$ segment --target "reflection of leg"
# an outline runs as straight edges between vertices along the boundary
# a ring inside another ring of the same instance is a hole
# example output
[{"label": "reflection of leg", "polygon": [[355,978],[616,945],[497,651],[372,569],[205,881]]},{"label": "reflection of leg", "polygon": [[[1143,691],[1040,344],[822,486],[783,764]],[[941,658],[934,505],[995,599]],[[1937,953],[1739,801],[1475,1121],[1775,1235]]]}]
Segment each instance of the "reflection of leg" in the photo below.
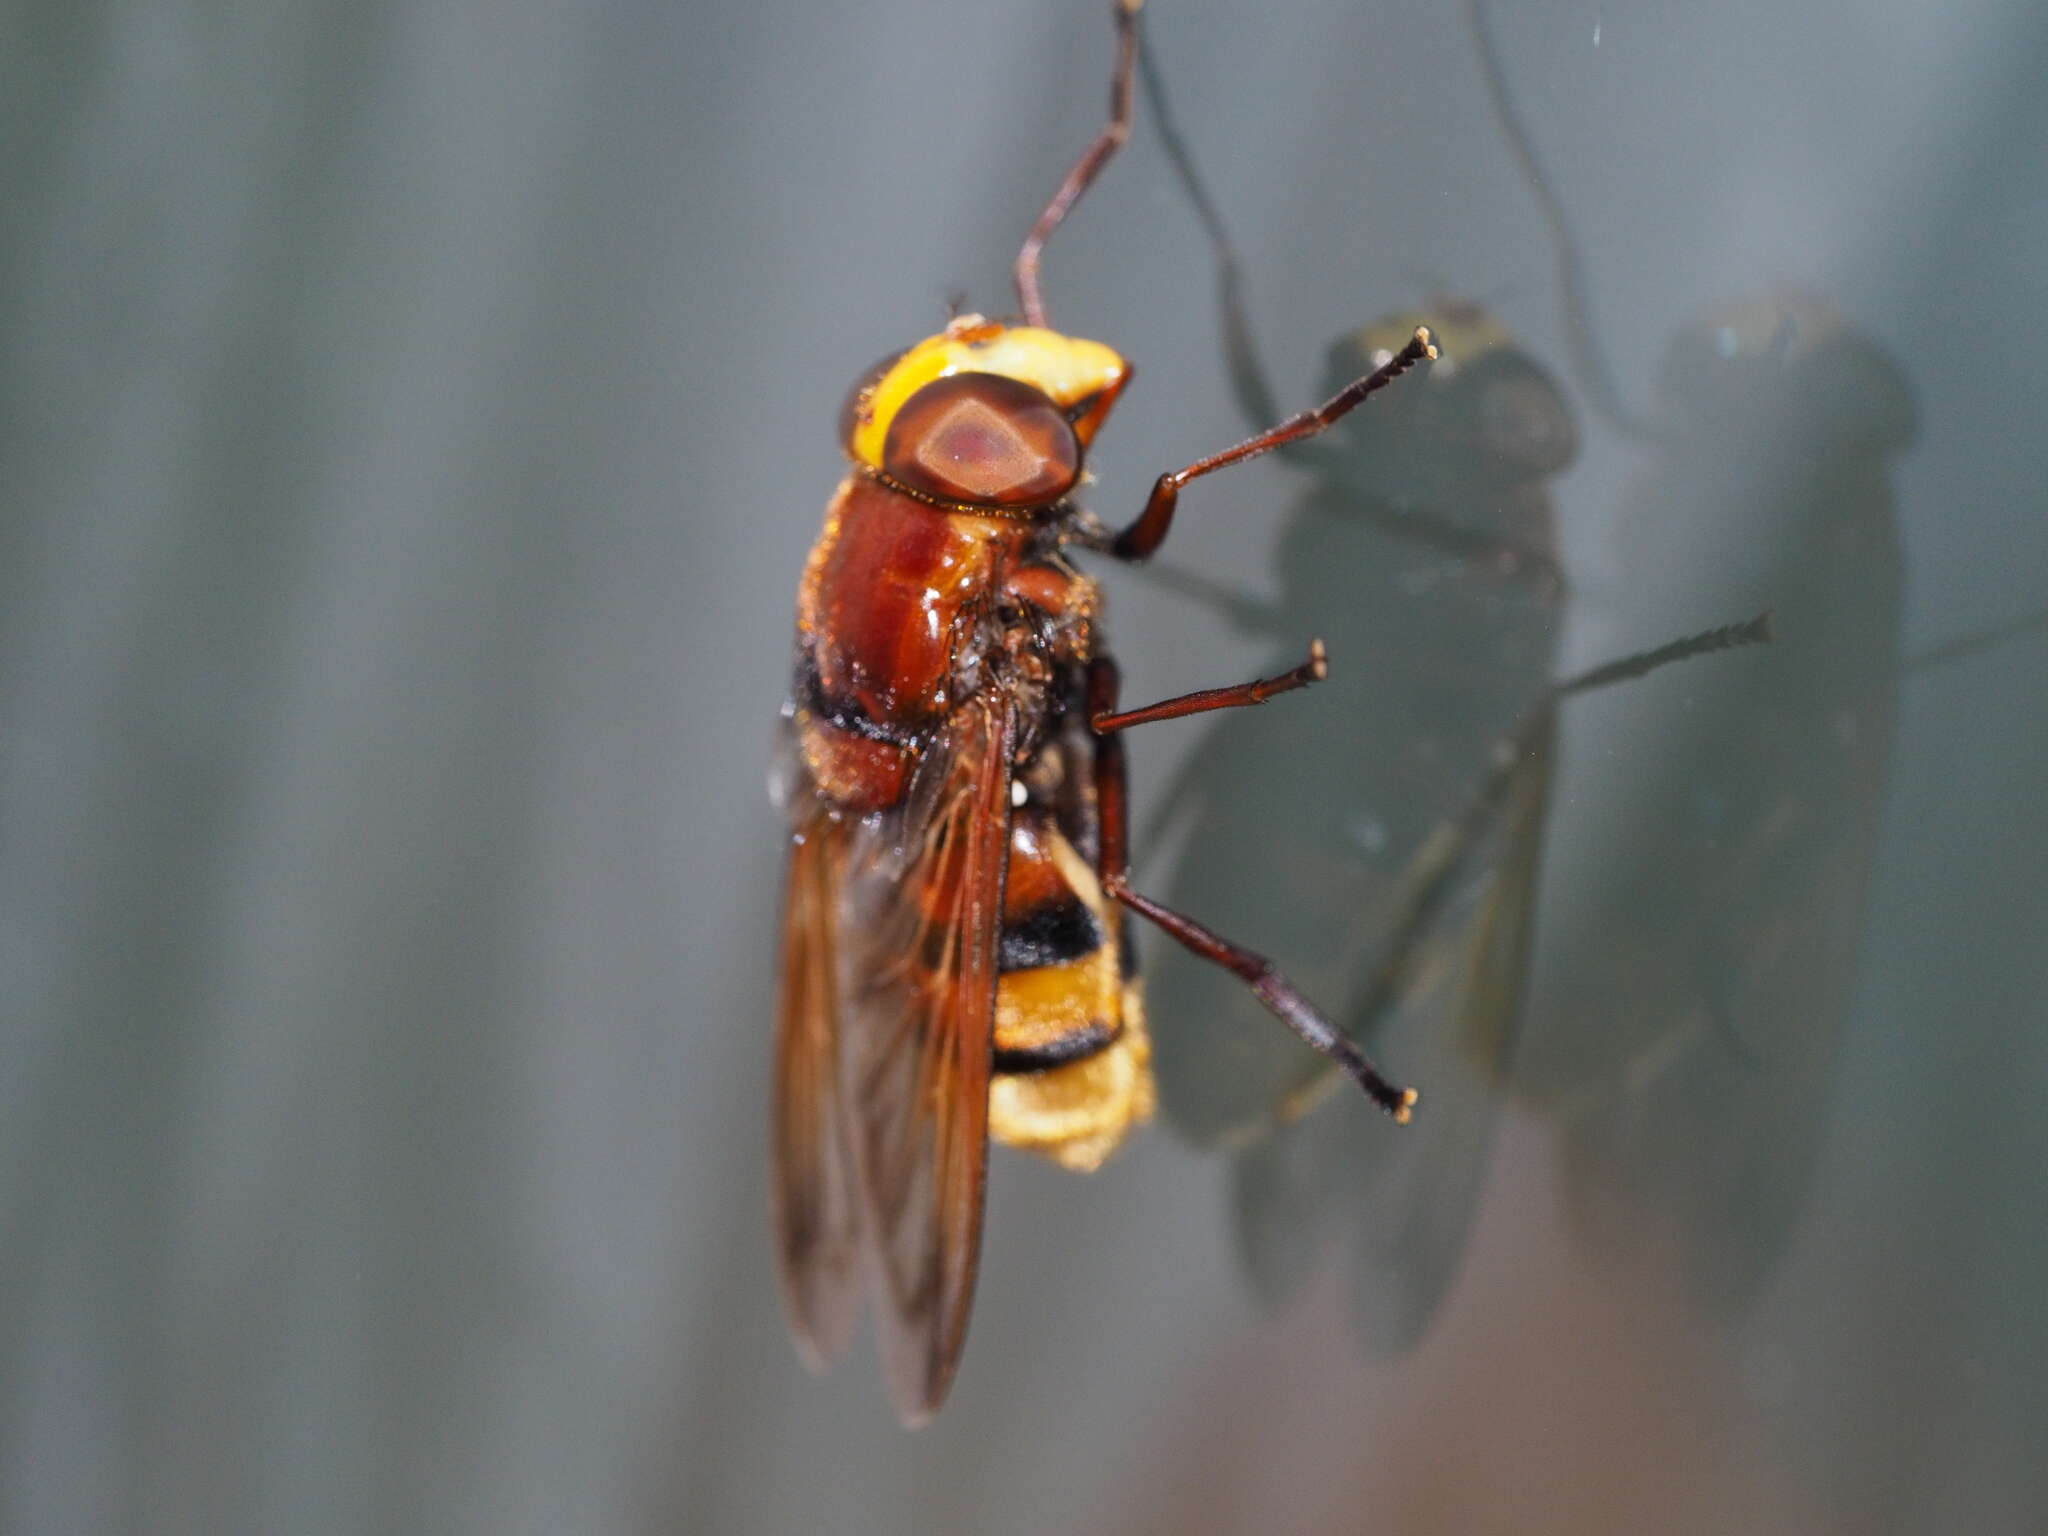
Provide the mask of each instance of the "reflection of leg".
[{"label": "reflection of leg", "polygon": [[[1140,71],[1163,147],[1211,244],[1216,262],[1220,319],[1230,381],[1242,415],[1253,428],[1278,416],[1277,396],[1256,343],[1245,302],[1242,269],[1222,214],[1199,172],[1191,150],[1172,111],[1156,58],[1149,48],[1141,56]],[[1474,559],[1504,554],[1552,570],[1548,555],[1504,539],[1491,539],[1415,508],[1383,513],[1367,508],[1360,514],[1396,537],[1436,543]],[[1338,466],[1327,453],[1321,453],[1310,431],[1271,444],[1289,461],[1321,467],[1321,473],[1338,478]],[[1219,599],[1194,587],[1193,580],[1178,573],[1161,572],[1162,582],[1210,599],[1241,623],[1239,606],[1228,593]],[[1247,627],[1271,629],[1260,614]]]},{"label": "reflection of leg", "polygon": [[[1220,966],[1242,979],[1261,1002],[1310,1046],[1332,1059],[1379,1105],[1399,1121],[1407,1121],[1417,1097],[1414,1091],[1394,1085],[1264,957],[1230,943],[1199,923],[1133,890],[1128,878],[1126,769],[1120,737],[1113,731],[1095,735],[1095,759],[1100,828],[1099,872],[1105,891],[1164,930],[1198,956]],[[1115,720],[1118,682],[1115,665],[1106,658],[1098,658],[1090,668],[1088,704],[1091,717]]]},{"label": "reflection of leg", "polygon": [[1654,435],[1647,422],[1623,403],[1606,358],[1597,341],[1585,261],[1575,239],[1561,199],[1540,161],[1532,136],[1515,105],[1483,0],[1469,0],[1469,18],[1495,115],[1552,235],[1566,323],[1566,339],[1581,382],[1595,410],[1633,437],[1646,439]]},{"label": "reflection of leg", "polygon": [[1161,143],[1213,248],[1217,264],[1218,293],[1230,378],[1242,412],[1253,426],[1274,420],[1279,414],[1275,396],[1253,338],[1244,302],[1241,268],[1222,217],[1201,176],[1171,108],[1155,54],[1149,47],[1141,56],[1140,71]]},{"label": "reflection of leg", "polygon": [[[1229,377],[1242,415],[1253,427],[1276,419],[1278,400],[1255,340],[1246,306],[1242,270],[1221,213],[1202,178],[1169,103],[1165,84],[1151,49],[1141,56],[1140,70],[1164,149],[1212,246],[1217,266],[1218,300]],[[1471,559],[1511,558],[1520,567],[1557,576],[1549,553],[1504,538],[1488,536],[1413,507],[1381,508],[1366,498],[1347,512],[1397,538],[1440,547]],[[1265,611],[1196,577],[1172,570],[1154,571],[1161,584],[1207,601],[1247,628],[1270,631],[1275,627]],[[1288,461],[1315,468],[1339,487],[1344,481],[1336,458],[1307,433],[1273,444]],[[1092,547],[1109,548],[1112,542],[1104,536]]]},{"label": "reflection of leg", "polygon": [[1640,678],[1669,664],[1716,651],[1772,642],[1775,638],[1773,612],[1769,609],[1748,620],[1716,628],[1596,666],[1554,685],[1550,691],[1551,698],[1592,691],[1617,683]]},{"label": "reflection of leg", "polygon": [[2042,609],[2013,620],[1964,635],[1906,659],[1902,668],[1908,674],[1929,670],[1990,651],[2009,640],[2048,625],[2048,609]]}]

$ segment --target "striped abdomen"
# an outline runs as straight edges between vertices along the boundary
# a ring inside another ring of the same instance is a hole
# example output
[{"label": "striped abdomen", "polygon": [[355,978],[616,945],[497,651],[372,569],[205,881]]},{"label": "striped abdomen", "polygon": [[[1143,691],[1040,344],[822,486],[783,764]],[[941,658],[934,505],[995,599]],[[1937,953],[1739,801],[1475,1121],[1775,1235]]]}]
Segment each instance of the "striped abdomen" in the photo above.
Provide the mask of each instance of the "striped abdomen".
[{"label": "striped abdomen", "polygon": [[1047,1154],[1071,1169],[1098,1167],[1133,1125],[1150,1118],[1154,1103],[1150,1053],[1135,976],[1125,962],[1120,910],[1107,903],[1094,872],[1042,806],[1029,802],[1014,812],[1001,944],[989,1128],[994,1139]]}]

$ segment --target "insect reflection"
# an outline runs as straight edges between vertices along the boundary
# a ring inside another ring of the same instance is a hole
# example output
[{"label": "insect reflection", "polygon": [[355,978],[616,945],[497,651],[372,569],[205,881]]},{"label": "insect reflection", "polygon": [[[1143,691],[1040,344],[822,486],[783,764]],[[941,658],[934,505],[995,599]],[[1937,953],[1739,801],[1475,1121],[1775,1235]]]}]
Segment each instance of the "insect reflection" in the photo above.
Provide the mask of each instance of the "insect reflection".
[{"label": "insect reflection", "polygon": [[[1552,665],[1566,594],[1555,551],[1548,483],[1572,458],[1578,434],[1560,386],[1477,307],[1454,305],[1439,315],[1448,366],[1385,412],[1295,457],[1316,475],[1280,540],[1280,598],[1271,613],[1236,597],[1224,604],[1244,624],[1275,629],[1274,614],[1304,608],[1344,617],[1330,640],[1363,665],[1332,680],[1333,708],[1317,732],[1288,721],[1216,721],[1189,759],[1152,832],[1168,851],[1177,846],[1175,897],[1230,909],[1232,922],[1285,934],[1291,963],[1337,1000],[1346,1029],[1411,1059],[1441,1085],[1429,1121],[1404,1142],[1314,1111],[1324,1077],[1242,1036],[1237,1000],[1169,956],[1154,986],[1173,1037],[1160,1087],[1166,1114],[1198,1143],[1232,1145],[1233,1223],[1246,1272],[1269,1299],[1286,1297],[1340,1230],[1359,1248],[1354,1274],[1367,1341],[1397,1349],[1419,1336],[1454,1277],[1501,1107],[1514,1086],[1554,752]],[[1146,76],[1156,115],[1221,263],[1223,324],[1244,409],[1260,417],[1270,394],[1248,330],[1230,240],[1171,121],[1158,76]],[[1265,836],[1286,879],[1268,879],[1213,855],[1229,836]],[[1653,617],[1769,607],[1772,589],[1728,602],[1681,589]],[[1333,376],[1400,333],[1393,322],[1332,344]]]},{"label": "insect reflection", "polygon": [[1741,1306],[1770,1276],[1794,1224],[1820,1142],[1839,1035],[1849,1008],[1898,699],[1901,563],[1889,463],[1914,434],[1914,397],[1896,361],[1819,296],[1794,293],[1734,306],[1679,329],[1668,345],[1650,413],[1624,405],[1595,346],[1587,278],[1567,218],[1511,96],[1483,3],[1469,11],[1498,118],[1553,233],[1578,378],[1605,419],[1640,445],[1643,457],[1623,499],[1613,551],[1630,607],[1644,613],[1769,604],[1778,614],[1779,644],[1718,667],[1689,672],[1683,690],[1627,690],[1595,706],[1599,734],[1657,746],[1586,797],[1599,808],[1582,832],[1583,855],[1547,920],[1537,1011],[1515,1069],[1516,1090],[1555,1116],[1578,1230],[1603,1251],[1638,1244],[1651,1227],[1675,1228],[1697,1298],[1713,1307]]},{"label": "insect reflection", "polygon": [[[1477,306],[1443,303],[1432,310],[1445,359],[1370,423],[1355,417],[1298,460],[1315,472],[1289,513],[1278,543],[1279,596],[1270,611],[1237,599],[1228,608],[1241,623],[1284,634],[1286,613],[1317,612],[1342,665],[1325,685],[1318,719],[1274,712],[1213,722],[1169,790],[1151,834],[1175,856],[1170,892],[1276,944],[1354,1038],[1384,1043],[1431,1085],[1430,1112],[1396,1138],[1360,1117],[1315,1112],[1328,1079],[1246,1031],[1241,1002],[1196,969],[1163,956],[1155,982],[1162,1104],[1173,1125],[1198,1143],[1232,1145],[1233,1218],[1243,1265],[1262,1294],[1276,1301],[1295,1289],[1340,1225],[1359,1247],[1356,1276],[1367,1338],[1395,1348],[1418,1335],[1455,1272],[1500,1102],[1496,1080],[1516,1032],[1551,763],[1549,717],[1526,733],[1500,808],[1419,932],[1407,932],[1409,899],[1431,849],[1442,846],[1498,750],[1550,687],[1564,595],[1546,481],[1572,460],[1577,435],[1563,395],[1548,373]],[[1338,339],[1328,353],[1331,378],[1395,345],[1411,317],[1397,317]],[[1237,380],[1250,410],[1265,391],[1254,358],[1239,346]],[[1270,850],[1256,865],[1229,852],[1249,838]]]},{"label": "insect reflection", "polygon": [[1733,310],[1681,329],[1668,348],[1644,463],[1627,491],[1616,542],[1633,604],[1770,603],[1779,615],[1779,645],[1689,678],[1684,691],[1642,690],[1606,701],[1600,729],[1658,745],[1651,765],[1601,787],[1582,872],[1553,916],[1539,1020],[1517,1067],[1517,1088],[1556,1114],[1580,1229],[1603,1248],[1629,1243],[1648,1218],[1681,1224],[1689,1278],[1705,1302],[1737,1306],[1767,1279],[1790,1233],[1819,1147],[1839,1033],[1849,1010],[1897,705],[1902,572],[1888,460],[1910,440],[1915,414],[1907,381],[1891,358],[1819,299],[1795,297]]}]

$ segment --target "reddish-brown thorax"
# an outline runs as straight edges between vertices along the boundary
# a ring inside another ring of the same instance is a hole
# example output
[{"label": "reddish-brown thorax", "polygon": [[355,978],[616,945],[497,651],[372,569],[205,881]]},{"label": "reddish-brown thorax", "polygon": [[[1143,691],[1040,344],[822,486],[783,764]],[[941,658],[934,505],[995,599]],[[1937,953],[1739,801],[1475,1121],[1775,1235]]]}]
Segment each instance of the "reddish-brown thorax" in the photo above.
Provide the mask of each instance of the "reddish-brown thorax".
[{"label": "reddish-brown thorax", "polygon": [[[1043,679],[1046,666],[1083,657],[1095,604],[1094,585],[1045,548],[1046,527],[1034,517],[986,514],[926,502],[858,471],[836,493],[804,577],[798,608],[800,730],[805,759],[825,796],[848,809],[873,809],[896,803],[920,748],[960,701],[955,695],[967,649],[981,646],[981,664]],[[1050,652],[1039,657],[1046,631],[1029,614],[1052,621]]]},{"label": "reddish-brown thorax", "polygon": [[816,671],[819,695],[837,704],[852,705],[866,721],[891,733],[913,734],[945,712],[957,641],[976,599],[991,589],[999,562],[1018,555],[1033,532],[1030,522],[1015,518],[987,517],[936,508],[864,476],[853,476],[834,499],[803,586],[798,624]]}]

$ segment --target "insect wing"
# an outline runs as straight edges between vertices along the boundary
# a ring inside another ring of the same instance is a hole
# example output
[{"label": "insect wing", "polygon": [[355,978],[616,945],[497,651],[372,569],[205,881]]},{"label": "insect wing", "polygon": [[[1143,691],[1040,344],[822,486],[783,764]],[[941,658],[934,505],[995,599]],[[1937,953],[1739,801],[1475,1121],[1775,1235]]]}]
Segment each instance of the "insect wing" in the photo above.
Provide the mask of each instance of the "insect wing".
[{"label": "insect wing", "polygon": [[984,1202],[991,1039],[1010,806],[1011,709],[1000,697],[987,696],[961,711],[944,742],[927,755],[903,812],[866,821],[851,831],[841,917],[839,1082],[874,1280],[876,1327],[893,1399],[905,1423],[919,1424],[938,1408],[947,1392],[963,1346],[978,1264]]},{"label": "insect wing", "polygon": [[860,1210],[839,1087],[838,904],[846,856],[845,833],[821,808],[804,819],[792,842],[785,895],[781,988],[775,1067],[773,1165],[778,1271],[787,1316],[805,1364],[820,1371],[845,1351],[860,1302]]},{"label": "insect wing", "polygon": [[1726,1313],[1748,1306],[1769,1283],[1793,1237],[1822,1149],[1827,1094],[1853,998],[1896,703],[1893,679],[1882,672],[1863,683],[1820,675],[1831,656],[1818,645],[1759,658],[1748,679],[1704,678],[1692,692],[1703,726],[1679,757],[1694,802],[1711,804],[1712,819],[1671,814],[1677,794],[1659,801],[1667,837],[1643,850],[1635,866],[1612,860],[1586,909],[1599,929],[1571,931],[1561,947],[1556,1007],[1545,1012],[1544,1052],[1528,1079],[1559,1116],[1567,1158],[1569,1203],[1579,1233],[1597,1252],[1620,1252],[1641,1233],[1646,1210],[1682,1224],[1696,1301]]}]

